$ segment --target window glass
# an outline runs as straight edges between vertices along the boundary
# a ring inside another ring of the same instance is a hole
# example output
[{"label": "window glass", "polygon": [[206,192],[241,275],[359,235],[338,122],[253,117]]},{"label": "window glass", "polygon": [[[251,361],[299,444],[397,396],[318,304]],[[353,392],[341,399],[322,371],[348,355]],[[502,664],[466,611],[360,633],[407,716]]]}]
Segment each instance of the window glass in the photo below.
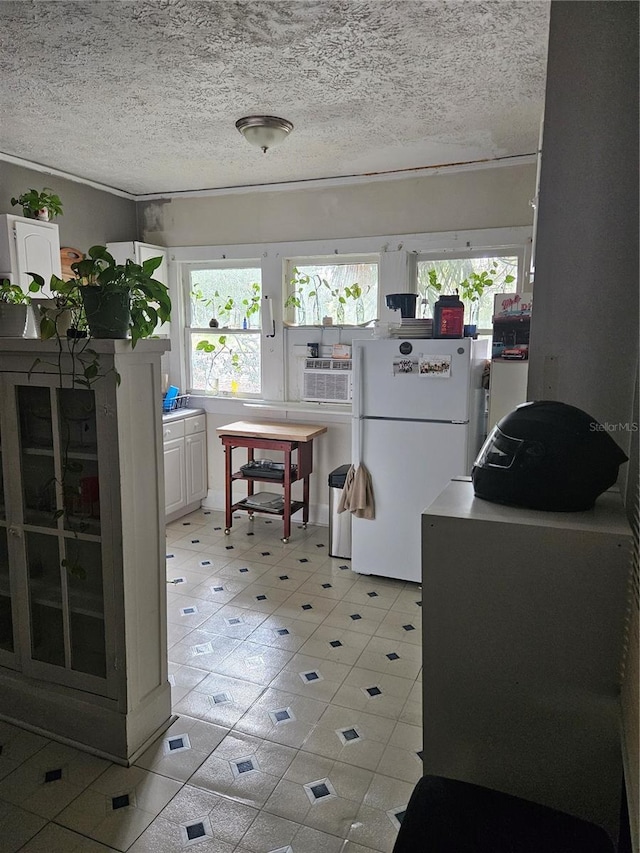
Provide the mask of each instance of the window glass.
[{"label": "window glass", "polygon": [[285,318],[289,324],[299,326],[322,325],[326,318],[331,318],[332,323],[338,325],[366,325],[377,317],[378,282],[378,263],[370,258],[328,261],[302,258],[289,260],[286,267]]},{"label": "window glass", "polygon": [[449,295],[458,293],[465,306],[465,323],[477,325],[478,329],[490,332],[492,325],[494,294],[516,291],[518,260],[516,256],[491,256],[471,258],[451,258],[432,260],[418,260],[417,267],[418,291],[420,298],[418,305],[420,316],[432,317],[435,303],[440,295]]},{"label": "window glass", "polygon": [[190,376],[190,390],[223,395],[256,396],[261,393],[261,269],[254,264],[247,266],[193,268],[188,271],[188,304],[187,349],[189,354]]}]

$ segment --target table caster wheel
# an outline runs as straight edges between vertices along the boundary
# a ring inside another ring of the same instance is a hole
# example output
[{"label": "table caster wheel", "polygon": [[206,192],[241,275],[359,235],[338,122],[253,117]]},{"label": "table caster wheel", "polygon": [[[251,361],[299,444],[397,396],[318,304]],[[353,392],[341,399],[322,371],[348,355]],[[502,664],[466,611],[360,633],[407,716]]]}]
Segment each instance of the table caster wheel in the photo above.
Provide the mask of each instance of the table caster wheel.
[{"label": "table caster wheel", "polygon": [[225,528],[224,532],[226,536],[227,535],[230,535],[231,530],[229,529],[231,528]]},{"label": "table caster wheel", "polygon": [[302,528],[306,530],[307,528],[307,524],[308,523],[304,522],[303,521]]},{"label": "table caster wheel", "polygon": [[282,541],[285,545],[286,544],[290,541],[289,540],[288,538],[282,538],[281,542]]},{"label": "table caster wheel", "polygon": [[255,516],[252,514],[250,514],[248,519],[251,523],[252,522],[255,520]]}]

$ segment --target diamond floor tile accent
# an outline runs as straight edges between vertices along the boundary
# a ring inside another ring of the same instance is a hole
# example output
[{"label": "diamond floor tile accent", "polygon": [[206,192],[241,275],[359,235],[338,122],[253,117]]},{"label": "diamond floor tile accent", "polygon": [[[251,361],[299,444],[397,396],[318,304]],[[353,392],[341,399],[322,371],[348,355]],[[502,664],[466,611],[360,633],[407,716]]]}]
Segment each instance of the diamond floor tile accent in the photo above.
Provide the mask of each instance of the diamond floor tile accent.
[{"label": "diamond floor tile accent", "polygon": [[334,788],[329,779],[325,778],[326,779],[319,780],[305,784],[303,787],[307,794],[311,803],[314,804],[337,796]]}]

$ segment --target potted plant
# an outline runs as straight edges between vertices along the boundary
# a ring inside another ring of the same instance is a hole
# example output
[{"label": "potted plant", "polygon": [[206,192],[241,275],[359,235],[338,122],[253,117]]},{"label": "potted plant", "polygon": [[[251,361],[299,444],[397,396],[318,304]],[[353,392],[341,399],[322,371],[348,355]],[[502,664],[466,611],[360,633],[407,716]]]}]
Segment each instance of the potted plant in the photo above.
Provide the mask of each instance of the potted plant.
[{"label": "potted plant", "polygon": [[[153,273],[163,261],[160,257],[148,259],[141,266],[128,259],[124,264],[118,264],[104,246],[94,246],[89,249],[88,257],[71,265],[76,278],[65,281],[52,275],[50,287],[60,306],[66,306],[77,312],[82,307],[91,338],[126,338],[130,334],[134,348],[139,339],[151,336],[157,325],[170,319],[171,303],[167,286],[153,278]],[[32,274],[33,281],[30,290],[37,291],[45,284],[42,277]],[[50,337],[56,332],[50,323],[41,324],[42,337]]]},{"label": "potted plant", "polygon": [[37,219],[43,221],[49,221],[62,214],[62,203],[58,195],[54,193],[52,189],[46,187],[40,192],[34,189],[30,189],[16,198],[11,198],[11,204],[14,206],[18,205],[22,206],[23,214],[26,218]]},{"label": "potted plant", "polygon": [[26,328],[31,300],[29,295],[24,293],[20,287],[11,283],[8,279],[0,279],[0,337],[23,337]]}]

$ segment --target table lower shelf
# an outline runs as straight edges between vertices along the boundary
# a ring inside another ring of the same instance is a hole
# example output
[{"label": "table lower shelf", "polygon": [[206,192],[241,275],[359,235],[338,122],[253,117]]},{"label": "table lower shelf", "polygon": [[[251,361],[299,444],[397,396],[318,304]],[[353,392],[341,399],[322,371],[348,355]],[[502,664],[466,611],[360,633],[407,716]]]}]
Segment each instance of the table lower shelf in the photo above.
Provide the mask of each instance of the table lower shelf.
[{"label": "table lower shelf", "polygon": [[[277,509],[273,509],[266,507],[253,506],[253,505],[247,503],[247,499],[244,499],[231,505],[231,511],[242,510],[251,513],[263,513],[283,517],[285,514],[285,508]],[[303,501],[292,501],[290,513],[293,514],[304,508],[305,505]]]}]

